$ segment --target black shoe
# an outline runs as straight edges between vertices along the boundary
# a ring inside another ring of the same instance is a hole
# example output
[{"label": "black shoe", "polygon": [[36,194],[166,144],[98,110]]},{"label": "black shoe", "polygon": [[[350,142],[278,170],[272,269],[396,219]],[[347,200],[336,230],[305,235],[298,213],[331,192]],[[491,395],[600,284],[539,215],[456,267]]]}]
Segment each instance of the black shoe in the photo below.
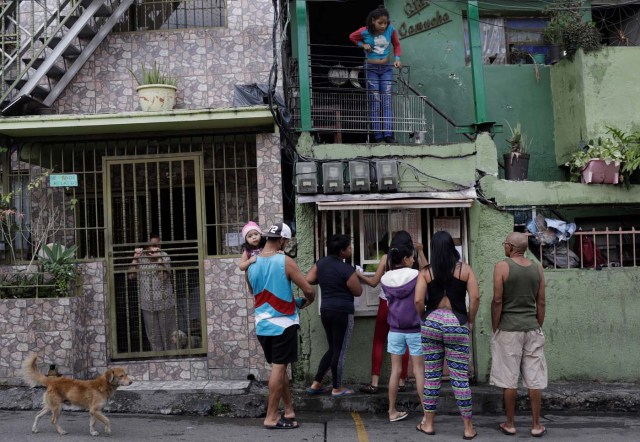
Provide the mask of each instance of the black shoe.
[{"label": "black shoe", "polygon": [[382,143],[384,139],[381,137],[374,137],[373,139],[373,143]]},{"label": "black shoe", "polygon": [[387,136],[383,138],[386,143],[394,143],[396,142],[394,137],[392,136]]}]

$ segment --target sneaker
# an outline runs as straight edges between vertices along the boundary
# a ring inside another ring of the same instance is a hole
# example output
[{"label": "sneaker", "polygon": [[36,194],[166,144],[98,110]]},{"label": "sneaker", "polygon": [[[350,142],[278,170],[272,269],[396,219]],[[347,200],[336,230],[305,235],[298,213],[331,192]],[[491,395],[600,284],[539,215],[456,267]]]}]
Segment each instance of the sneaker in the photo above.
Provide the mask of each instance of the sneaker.
[{"label": "sneaker", "polygon": [[385,136],[384,139],[385,142],[388,143],[395,143],[395,138],[392,136]]},{"label": "sneaker", "polygon": [[373,139],[373,143],[381,143],[385,140],[381,137],[374,137]]}]

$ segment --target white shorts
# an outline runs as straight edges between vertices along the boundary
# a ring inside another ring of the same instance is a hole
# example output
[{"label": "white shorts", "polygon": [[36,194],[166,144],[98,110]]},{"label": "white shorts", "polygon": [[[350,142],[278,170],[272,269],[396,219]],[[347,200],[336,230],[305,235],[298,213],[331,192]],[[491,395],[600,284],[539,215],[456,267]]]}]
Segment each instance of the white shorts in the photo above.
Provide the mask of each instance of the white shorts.
[{"label": "white shorts", "polygon": [[548,379],[546,359],[544,353],[545,338],[542,329],[528,331],[504,331],[498,330],[493,334],[491,342],[492,361],[490,379],[490,384],[503,388],[513,389],[517,388],[519,376],[522,375],[524,387],[530,389],[543,389],[547,387]]}]

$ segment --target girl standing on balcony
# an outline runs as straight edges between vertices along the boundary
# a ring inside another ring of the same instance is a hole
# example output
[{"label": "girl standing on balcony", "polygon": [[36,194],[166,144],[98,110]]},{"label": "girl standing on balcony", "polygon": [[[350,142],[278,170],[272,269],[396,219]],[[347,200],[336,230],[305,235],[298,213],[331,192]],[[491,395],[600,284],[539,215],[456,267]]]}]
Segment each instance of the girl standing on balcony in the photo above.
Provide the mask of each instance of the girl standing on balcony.
[{"label": "girl standing on balcony", "polygon": [[[392,104],[393,68],[401,68],[400,58],[401,54],[401,49],[398,35],[394,27],[389,22],[389,12],[381,5],[369,13],[365,26],[352,33],[349,38],[352,42],[365,50],[366,57],[365,70],[367,87],[370,96],[371,110],[371,117],[373,121],[374,142],[384,141],[388,143],[395,142],[392,129]],[[393,64],[391,64],[391,46],[393,46]]]}]

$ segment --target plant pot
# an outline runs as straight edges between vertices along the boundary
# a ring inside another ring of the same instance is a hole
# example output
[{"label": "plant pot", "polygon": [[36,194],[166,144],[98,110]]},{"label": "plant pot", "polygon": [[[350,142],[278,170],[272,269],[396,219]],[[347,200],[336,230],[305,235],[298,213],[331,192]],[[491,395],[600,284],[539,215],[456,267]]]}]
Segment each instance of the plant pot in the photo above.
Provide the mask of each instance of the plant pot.
[{"label": "plant pot", "polygon": [[618,184],[619,182],[620,161],[611,161],[607,164],[604,160],[598,159],[590,159],[587,165],[582,171],[581,182],[588,184]]},{"label": "plant pot", "polygon": [[548,60],[549,64],[554,64],[560,61],[561,59],[561,45],[557,45],[553,44],[555,45],[549,45]]},{"label": "plant pot", "polygon": [[162,84],[151,84],[147,85],[142,85],[137,87],[137,91],[141,110],[144,111],[154,112],[161,111],[168,111],[174,108],[177,94],[177,88],[174,86]]},{"label": "plant pot", "polygon": [[528,167],[530,155],[526,153],[512,153],[504,154],[505,179],[518,181],[527,180],[528,176]]}]

